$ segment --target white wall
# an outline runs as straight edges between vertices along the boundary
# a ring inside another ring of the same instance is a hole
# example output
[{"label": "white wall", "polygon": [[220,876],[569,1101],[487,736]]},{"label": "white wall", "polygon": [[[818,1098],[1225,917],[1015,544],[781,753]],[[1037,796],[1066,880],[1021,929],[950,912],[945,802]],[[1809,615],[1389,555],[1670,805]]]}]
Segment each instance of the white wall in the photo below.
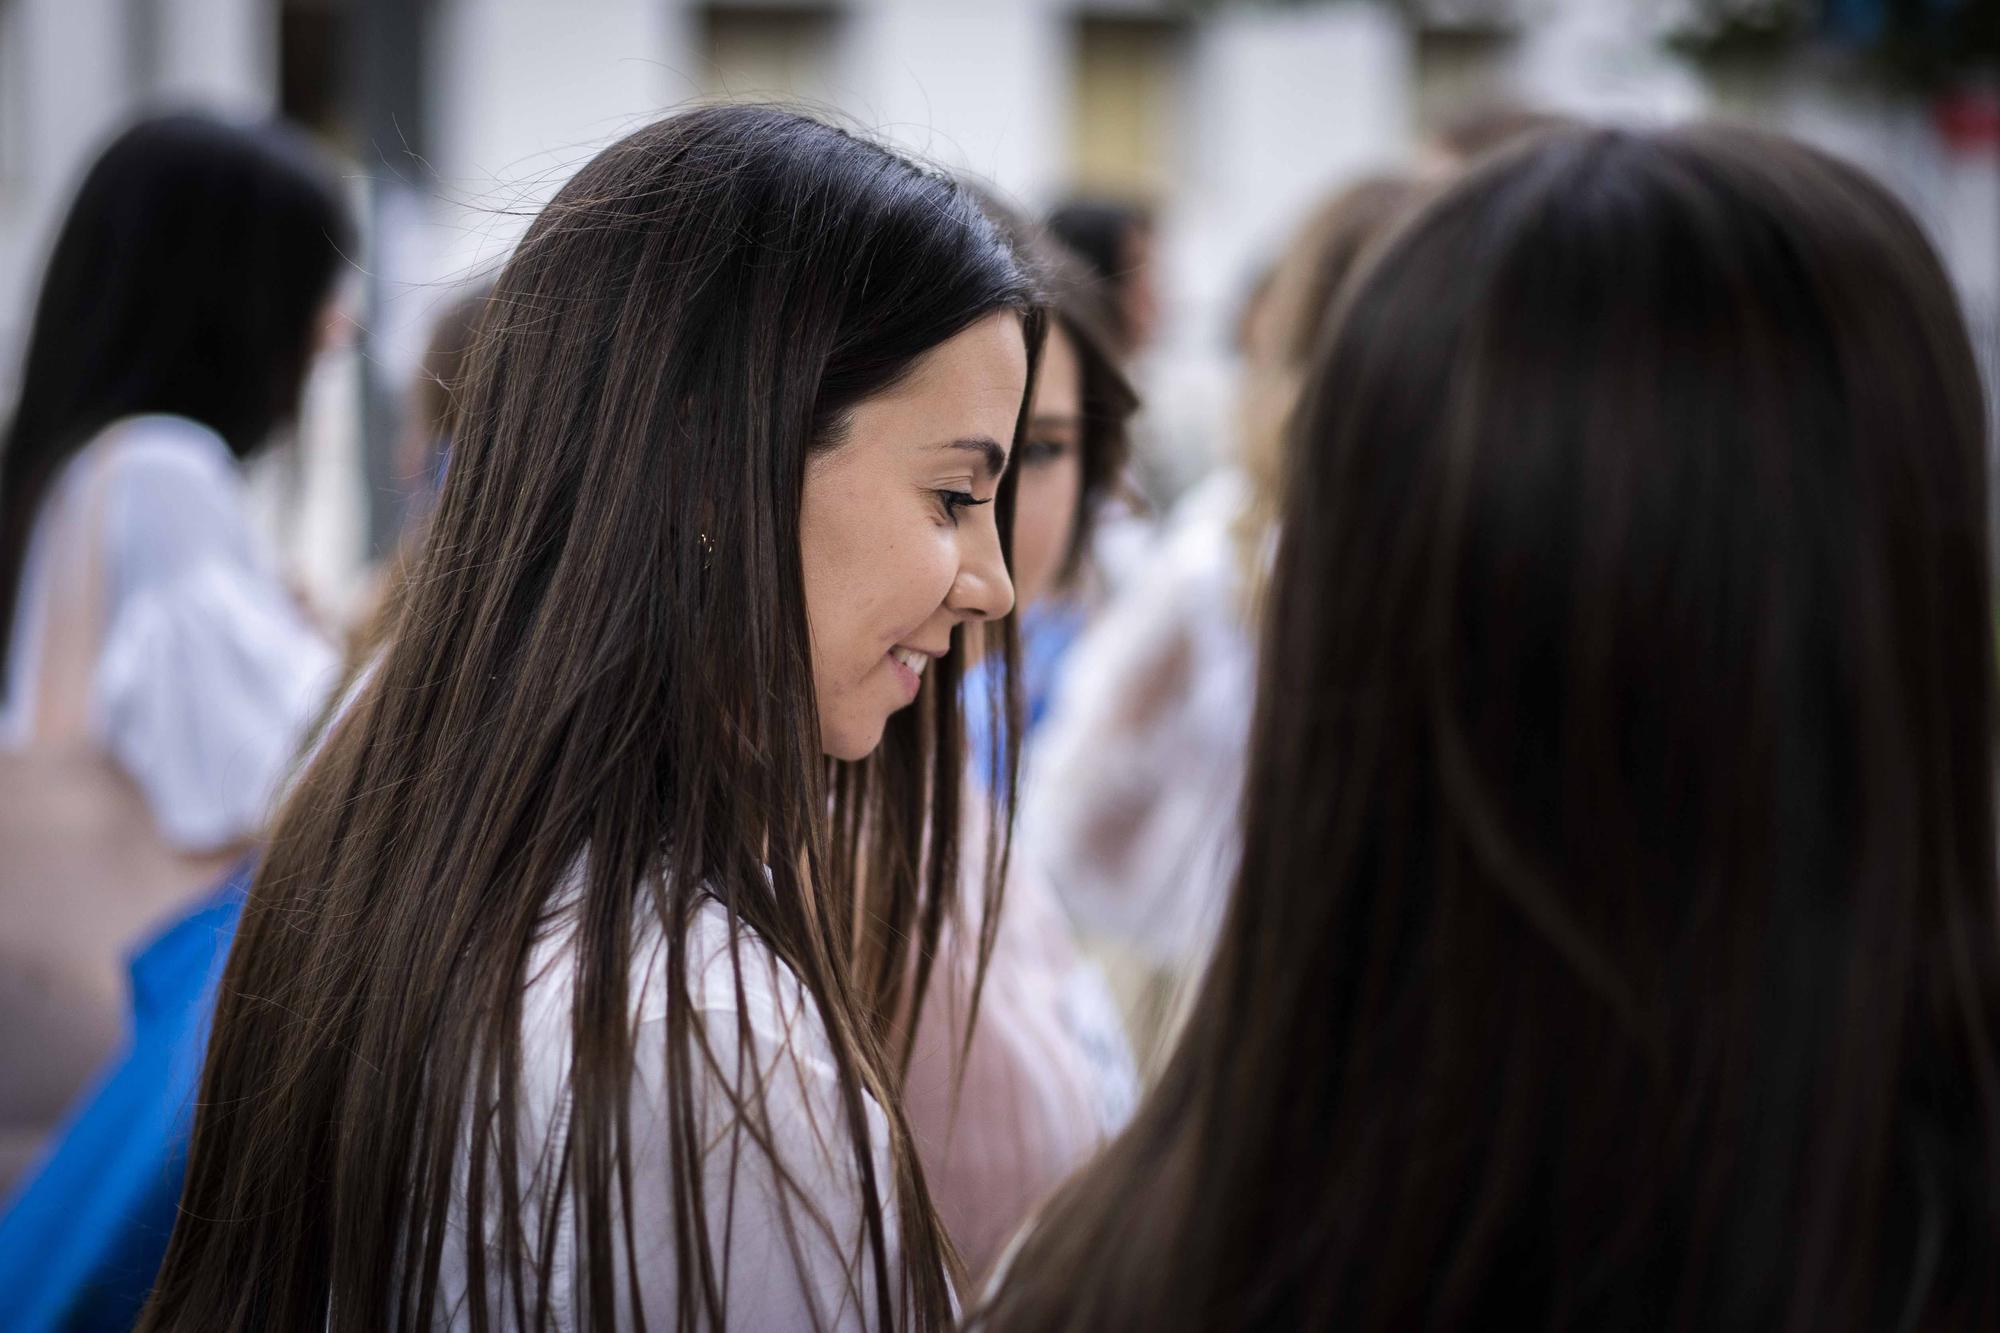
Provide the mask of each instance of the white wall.
[{"label": "white wall", "polygon": [[0,397],[11,398],[18,371],[18,356],[43,262],[64,208],[79,181],[90,155],[128,112],[129,98],[122,34],[122,0],[0,0],[8,6],[0,38],[7,42],[5,75],[20,78],[23,88],[0,111],[20,116],[20,124],[8,128],[18,149],[14,172],[0,194]]},{"label": "white wall", "polygon": [[1411,43],[1400,19],[1385,6],[1349,2],[1320,9],[1228,10],[1194,33],[1181,113],[1184,150],[1177,190],[1162,203],[1159,240],[1163,340],[1138,370],[1147,405],[1136,432],[1156,499],[1169,499],[1234,452],[1234,362],[1227,342],[1230,328],[1255,275],[1277,255],[1313,204],[1361,173],[1403,163],[1413,147]]},{"label": "white wall", "polygon": [[159,10],[156,20],[159,48],[151,54],[151,100],[157,103],[196,103],[256,116],[271,114],[277,107],[278,7],[275,0],[154,0]]},{"label": "white wall", "polygon": [[599,148],[691,93],[689,39],[684,12],[667,0],[439,0],[433,20],[430,73],[433,162],[440,183],[438,258],[448,273],[503,256],[538,207]]},{"label": "white wall", "polygon": [[1184,117],[1187,147],[1182,187],[1167,203],[1167,279],[1177,307],[1167,312],[1171,321],[1208,343],[1216,340],[1253,272],[1276,252],[1314,202],[1358,174],[1403,162],[1412,147],[1410,42],[1399,18],[1384,6],[1354,3],[1318,8],[1225,11],[1195,36]]},{"label": "white wall", "polygon": [[1060,184],[1065,166],[1065,114],[1068,91],[1064,7],[1056,0],[881,0],[857,7],[850,19],[841,104],[862,126],[946,167],[979,175],[1027,201],[1044,203]]}]

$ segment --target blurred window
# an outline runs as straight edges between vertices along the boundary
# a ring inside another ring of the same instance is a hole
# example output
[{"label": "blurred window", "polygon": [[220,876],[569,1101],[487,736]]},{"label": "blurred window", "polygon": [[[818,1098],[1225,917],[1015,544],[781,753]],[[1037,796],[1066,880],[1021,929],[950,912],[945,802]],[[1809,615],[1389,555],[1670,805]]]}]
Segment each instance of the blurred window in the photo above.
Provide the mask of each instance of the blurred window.
[{"label": "blurred window", "polygon": [[701,11],[704,92],[711,97],[751,100],[777,100],[822,105],[834,105],[834,76],[842,16],[832,5],[706,4]]},{"label": "blurred window", "polygon": [[1166,193],[1175,178],[1174,146],[1179,139],[1176,120],[1187,35],[1185,23],[1150,15],[1086,14],[1075,19],[1072,73],[1070,136],[1070,183],[1079,193],[1118,198],[1153,199]]}]

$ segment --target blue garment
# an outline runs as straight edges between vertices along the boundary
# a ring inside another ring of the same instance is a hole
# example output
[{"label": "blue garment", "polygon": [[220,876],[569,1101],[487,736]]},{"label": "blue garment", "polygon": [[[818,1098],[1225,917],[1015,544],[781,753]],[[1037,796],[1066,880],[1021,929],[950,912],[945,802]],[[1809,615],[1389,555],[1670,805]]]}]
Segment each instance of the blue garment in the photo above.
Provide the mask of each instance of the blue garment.
[{"label": "blue garment", "polygon": [[[1820,20],[1821,30],[1836,40],[1852,45],[1870,46],[1889,37],[1891,0],[1826,0]],[[1914,36],[1931,47],[1948,46],[1953,39],[1954,28],[1969,24],[1969,0],[1921,0],[1918,4],[1905,10],[1902,16],[1904,41]]]},{"label": "blue garment", "polygon": [[[1048,712],[1061,671],[1063,659],[1084,628],[1085,616],[1081,608],[1066,600],[1043,601],[1023,613],[1020,627],[1022,686],[1027,736],[1031,736]],[[983,776],[991,772],[995,749],[995,737],[987,704],[992,672],[983,660],[966,673],[962,697],[968,749],[974,772]]]},{"label": "blue garment", "polygon": [[255,864],[246,862],[202,901],[147,942],[131,961],[133,1038],[59,1128],[50,1151],[7,1201],[0,1217],[0,1325],[15,1333],[38,1333],[42,1330],[130,1330],[161,1264],[178,1207],[191,1135],[193,1106],[220,974]]}]

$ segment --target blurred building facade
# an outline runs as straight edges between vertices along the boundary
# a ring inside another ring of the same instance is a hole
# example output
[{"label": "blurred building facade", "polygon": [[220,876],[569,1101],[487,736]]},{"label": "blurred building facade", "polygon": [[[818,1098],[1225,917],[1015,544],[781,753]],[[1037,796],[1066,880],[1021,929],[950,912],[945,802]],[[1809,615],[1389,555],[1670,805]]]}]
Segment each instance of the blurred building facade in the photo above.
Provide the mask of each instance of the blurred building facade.
[{"label": "blurred building facade", "polygon": [[[537,206],[599,145],[649,118],[703,96],[797,99],[995,183],[1035,209],[1075,192],[1145,201],[1158,211],[1165,337],[1146,373],[1186,471],[1226,452],[1227,328],[1251,278],[1309,202],[1355,172],[1409,161],[1441,118],[1499,99],[1642,122],[1716,110],[1788,130],[1841,151],[1884,176],[1926,219],[1951,263],[1992,357],[2000,306],[2000,135],[1981,119],[1995,88],[1912,89],[1866,71],[1824,42],[1738,42],[1727,0],[837,0],[0,0],[0,394],[10,394],[33,285],[60,212],[91,153],[117,125],[150,106],[201,104],[252,115],[282,109],[318,130],[346,162],[369,236],[348,298],[365,332],[362,354],[333,364],[313,391],[303,469],[290,477],[293,542],[314,580],[336,584],[391,527],[384,412],[452,285],[500,257]],[[1866,12],[1870,0],[1820,1],[1814,13]]]}]

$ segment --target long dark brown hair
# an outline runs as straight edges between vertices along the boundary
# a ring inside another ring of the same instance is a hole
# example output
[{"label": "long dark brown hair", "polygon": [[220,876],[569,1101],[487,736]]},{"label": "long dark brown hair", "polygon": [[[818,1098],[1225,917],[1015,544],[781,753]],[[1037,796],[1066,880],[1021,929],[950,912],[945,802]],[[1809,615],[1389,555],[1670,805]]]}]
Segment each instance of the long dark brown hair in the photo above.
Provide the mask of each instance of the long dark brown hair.
[{"label": "long dark brown hair", "polygon": [[343,250],[351,245],[351,223],[330,173],[301,133],[283,124],[234,124],[203,115],[177,114],[143,120],[120,133],[90,167],[58,234],[30,322],[17,402],[0,445],[0,634],[10,625],[31,530],[42,500],[64,464],[99,432],[122,417],[159,412],[187,417],[215,431],[239,459],[255,453],[296,412],[316,335],[316,318],[332,293]]},{"label": "long dark brown hair", "polygon": [[2000,923],[1995,923],[1995,682],[1982,399],[1961,315],[1935,256],[1907,212],[1860,172],[1795,144],[1745,131],[1569,132],[1493,160],[1421,213],[1361,281],[1320,353],[1299,420],[1250,758],[1243,861],[1216,960],[1183,1041],[1129,1131],[1046,1210],[982,1326],[996,1329],[1991,1328],[2000,1320]]},{"label": "long dark brown hair", "polygon": [[[704,1222],[734,1201],[705,1198],[696,1087],[725,1075],[690,1008],[687,929],[698,904],[712,898],[796,973],[828,1030],[845,1124],[828,1128],[830,1151],[855,1163],[867,1233],[859,1290],[883,1320],[936,1328],[950,1320],[952,1252],[931,1208],[897,1103],[897,1022],[920,994],[957,877],[961,752],[956,655],[937,663],[870,761],[836,766],[821,756],[802,580],[798,511],[809,454],[838,445],[849,409],[903,377],[924,353],[990,313],[1020,311],[1033,357],[1039,308],[1011,252],[955,183],[846,132],[773,108],[694,110],[631,134],[581,169],[532,225],[498,280],[474,348],[443,491],[406,605],[384,656],[286,802],[229,962],[206,1066],[182,1213],[144,1326],[154,1329],[320,1328],[428,1327],[443,1320],[439,1262],[446,1244],[466,1246],[468,1326],[546,1326],[552,1297],[568,1297],[577,1327],[640,1323],[638,1273],[674,1266],[680,1327],[724,1323],[730,1281]],[[568,1104],[543,1158],[577,1203],[573,1211],[527,1207],[519,1180],[538,1145],[520,1143],[523,971],[557,888],[578,865]],[[673,1250],[633,1254],[630,1099],[634,932],[656,923],[663,930]],[[759,1086],[735,1088],[743,1153],[775,1154]],[[891,1178],[877,1180],[862,1108],[872,1095],[889,1117]],[[569,1228],[578,1258],[565,1292],[550,1268],[557,1228]],[[448,1236],[457,1169],[468,1235]],[[986,909],[994,913],[1002,868],[989,856]],[[742,1019],[734,1067],[754,1068]]]}]

